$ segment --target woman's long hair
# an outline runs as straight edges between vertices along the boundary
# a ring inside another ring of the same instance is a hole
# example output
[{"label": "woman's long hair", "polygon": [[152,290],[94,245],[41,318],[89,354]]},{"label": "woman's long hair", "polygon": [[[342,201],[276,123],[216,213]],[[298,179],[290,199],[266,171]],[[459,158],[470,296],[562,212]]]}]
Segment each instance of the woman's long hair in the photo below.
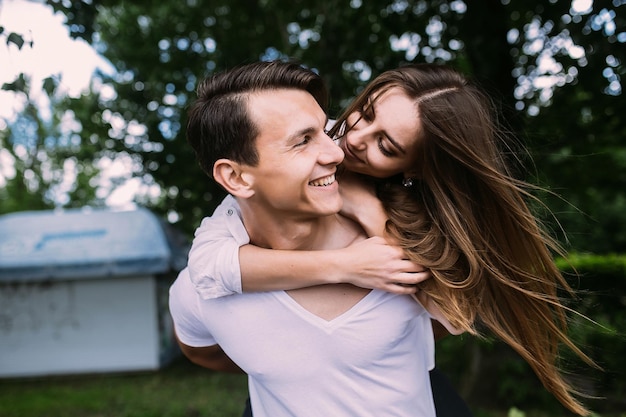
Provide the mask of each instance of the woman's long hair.
[{"label": "woman's long hair", "polygon": [[386,179],[379,184],[378,192],[388,214],[387,233],[398,241],[412,261],[429,269],[433,276],[419,287],[432,298],[452,325],[478,336],[483,325],[509,345],[528,362],[545,387],[566,407],[577,414],[586,415],[589,411],[573,396],[579,393],[563,378],[559,363],[558,345],[564,344],[589,364],[594,364],[568,337],[567,308],[560,299],[560,294],[573,295],[573,291],[554,263],[553,256],[565,254],[560,246],[544,230],[528,206],[540,202],[531,192],[538,188],[514,178],[508,166],[515,154],[511,149],[510,138],[498,125],[495,109],[490,99],[458,72],[446,67],[433,65],[412,65],[388,71],[376,78],[345,112],[336,125],[338,130],[349,114],[371,104],[368,99],[397,86],[415,101],[423,130],[417,141],[419,158],[412,173],[413,185],[407,188],[396,179]]}]

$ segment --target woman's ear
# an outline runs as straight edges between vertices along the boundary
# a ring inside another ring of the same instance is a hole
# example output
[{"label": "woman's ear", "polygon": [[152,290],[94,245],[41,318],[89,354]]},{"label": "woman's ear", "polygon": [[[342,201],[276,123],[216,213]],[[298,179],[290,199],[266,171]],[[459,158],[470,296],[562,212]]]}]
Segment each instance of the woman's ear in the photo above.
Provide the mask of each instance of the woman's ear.
[{"label": "woman's ear", "polygon": [[422,175],[420,170],[414,169],[416,170],[413,170],[407,171],[403,173],[403,178],[406,180],[410,179],[414,180],[418,180],[422,179]]},{"label": "woman's ear", "polygon": [[218,183],[230,194],[236,197],[245,198],[249,198],[254,195],[254,191],[252,188],[254,176],[245,171],[245,166],[228,159],[220,159],[214,163],[213,174],[214,180]]}]

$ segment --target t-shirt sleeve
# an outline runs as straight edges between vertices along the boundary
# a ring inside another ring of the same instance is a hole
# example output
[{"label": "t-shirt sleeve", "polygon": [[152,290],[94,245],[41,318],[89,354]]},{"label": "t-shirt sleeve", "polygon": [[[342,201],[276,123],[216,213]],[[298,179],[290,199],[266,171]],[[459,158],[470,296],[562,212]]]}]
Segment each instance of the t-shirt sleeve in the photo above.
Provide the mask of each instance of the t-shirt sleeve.
[{"label": "t-shirt sleeve", "polygon": [[184,268],[179,274],[176,280],[169,289],[169,308],[178,340],[189,346],[196,347],[204,347],[218,344],[205,326],[204,326],[200,309],[200,301],[198,295],[189,277],[188,269]]},{"label": "t-shirt sleeve", "polygon": [[239,262],[239,247],[249,243],[249,237],[242,221],[240,209],[235,199],[231,196],[227,196],[211,217],[204,218],[196,232],[189,254],[188,265],[191,281],[200,295],[203,299],[216,298],[242,292],[240,263]]}]

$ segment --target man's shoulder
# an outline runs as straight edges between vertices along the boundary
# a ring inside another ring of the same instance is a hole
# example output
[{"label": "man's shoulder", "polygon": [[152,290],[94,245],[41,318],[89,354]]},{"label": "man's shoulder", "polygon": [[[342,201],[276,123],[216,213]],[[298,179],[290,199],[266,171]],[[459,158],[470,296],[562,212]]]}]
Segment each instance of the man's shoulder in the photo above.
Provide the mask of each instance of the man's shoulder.
[{"label": "man's shoulder", "polygon": [[236,214],[240,215],[240,207],[235,197],[229,194],[222,201],[215,209],[211,217],[219,216],[221,215]]},{"label": "man's shoulder", "polygon": [[335,215],[338,222],[338,227],[330,227],[327,232],[327,240],[333,244],[337,248],[343,248],[368,238],[365,231],[360,224],[340,213]]}]

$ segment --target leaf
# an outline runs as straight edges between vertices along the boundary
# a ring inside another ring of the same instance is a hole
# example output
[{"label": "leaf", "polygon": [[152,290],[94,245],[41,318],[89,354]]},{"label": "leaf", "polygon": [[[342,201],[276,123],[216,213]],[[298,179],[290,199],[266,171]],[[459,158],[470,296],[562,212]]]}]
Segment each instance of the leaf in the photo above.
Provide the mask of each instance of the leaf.
[{"label": "leaf", "polygon": [[7,46],[9,43],[13,43],[21,50],[22,47],[24,43],[24,40],[22,36],[16,33],[12,32],[8,34],[7,41]]},{"label": "leaf", "polygon": [[56,79],[51,76],[44,79],[42,87],[47,94],[48,96],[52,96],[54,93],[58,84]]},{"label": "leaf", "polygon": [[23,73],[20,73],[18,77],[11,83],[4,83],[2,86],[2,90],[8,91],[21,92],[26,92],[26,80]]}]

